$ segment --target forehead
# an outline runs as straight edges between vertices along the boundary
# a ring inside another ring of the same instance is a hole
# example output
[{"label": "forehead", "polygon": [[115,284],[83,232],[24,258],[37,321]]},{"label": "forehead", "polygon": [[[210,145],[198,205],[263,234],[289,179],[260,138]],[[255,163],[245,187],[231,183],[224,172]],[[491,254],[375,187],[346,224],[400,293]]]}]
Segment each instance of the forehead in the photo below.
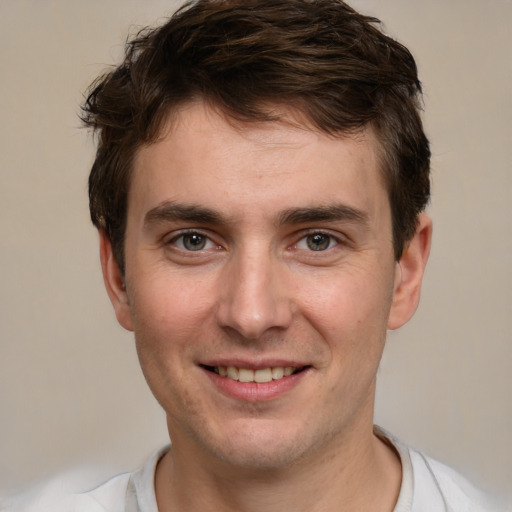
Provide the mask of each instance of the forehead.
[{"label": "forehead", "polygon": [[386,195],[378,160],[378,141],[372,130],[368,128],[349,136],[330,136],[311,127],[296,111],[281,109],[279,121],[257,122],[244,122],[236,121],[202,102],[194,102],[186,105],[168,120],[157,142],[143,147],[136,153],[129,202],[145,200],[148,208],[160,202],[172,200],[200,202],[221,208],[269,206],[281,202],[313,203],[355,202],[370,208],[377,195]]}]

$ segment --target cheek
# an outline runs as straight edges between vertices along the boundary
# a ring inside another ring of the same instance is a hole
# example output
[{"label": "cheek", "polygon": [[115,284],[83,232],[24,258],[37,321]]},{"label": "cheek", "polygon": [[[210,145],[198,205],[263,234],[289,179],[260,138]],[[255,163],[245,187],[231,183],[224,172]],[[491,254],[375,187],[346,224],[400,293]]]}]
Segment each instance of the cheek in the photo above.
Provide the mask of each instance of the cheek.
[{"label": "cheek", "polygon": [[149,386],[157,400],[166,411],[176,413],[184,408],[189,409],[189,414],[193,415],[193,407],[194,385],[188,381],[197,354],[198,340],[204,339],[205,321],[209,305],[197,298],[197,290],[190,286],[162,280],[152,283],[147,280],[139,280],[147,285],[131,291],[131,306],[137,352],[143,373]]},{"label": "cheek", "polygon": [[160,276],[152,279],[148,278],[138,279],[139,286],[131,291],[130,303],[135,333],[144,333],[145,337],[153,338],[153,342],[157,344],[161,343],[165,345],[171,342],[175,344],[189,340],[198,330],[211,310],[212,306],[211,294],[204,280],[198,279],[189,279],[185,276],[177,277],[174,273],[169,276]]},{"label": "cheek", "polygon": [[385,334],[392,298],[392,292],[393,288],[392,277],[386,278],[385,274],[368,272],[358,268],[336,273],[319,274],[310,280],[310,286],[301,288],[298,294],[302,315],[307,318],[309,322],[331,342],[342,339],[347,343],[351,340],[355,343],[359,343],[365,339],[369,341],[373,339],[380,342]]},{"label": "cheek", "polygon": [[[187,389],[178,391],[181,382],[185,382],[195,357],[199,340],[203,339],[207,313],[209,305],[197,298],[197,290],[189,286],[178,286],[175,282],[172,286],[168,281],[159,280],[158,285],[141,287],[131,292],[131,307],[137,353],[145,377],[156,398],[167,411],[174,407],[179,400],[189,401],[186,397]],[[138,283],[149,283],[141,279]]]}]

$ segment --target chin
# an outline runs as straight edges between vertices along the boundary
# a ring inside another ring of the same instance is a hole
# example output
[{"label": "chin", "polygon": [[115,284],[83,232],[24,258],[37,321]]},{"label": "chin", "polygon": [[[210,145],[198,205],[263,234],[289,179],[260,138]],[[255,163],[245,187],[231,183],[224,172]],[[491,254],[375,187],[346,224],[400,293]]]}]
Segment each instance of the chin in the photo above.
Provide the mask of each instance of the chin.
[{"label": "chin", "polygon": [[268,423],[264,419],[241,426],[224,437],[208,443],[205,438],[199,441],[208,452],[215,458],[240,469],[252,469],[279,470],[291,467],[315,452],[322,445],[326,444],[331,436],[325,434],[316,436],[296,429],[287,429],[272,420],[268,426],[257,423]]},{"label": "chin", "polygon": [[281,470],[289,467],[293,465],[302,458],[298,450],[291,450],[285,447],[274,448],[260,444],[256,446],[231,446],[219,453],[214,454],[221,460],[233,467],[249,470]]}]

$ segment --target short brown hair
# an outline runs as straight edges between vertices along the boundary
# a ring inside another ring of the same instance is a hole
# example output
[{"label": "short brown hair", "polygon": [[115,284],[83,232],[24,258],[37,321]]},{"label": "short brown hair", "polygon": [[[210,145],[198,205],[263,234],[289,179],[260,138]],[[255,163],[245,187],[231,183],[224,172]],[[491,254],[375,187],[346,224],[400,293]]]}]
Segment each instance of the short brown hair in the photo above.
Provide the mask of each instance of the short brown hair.
[{"label": "short brown hair", "polygon": [[99,133],[98,149],[89,179],[90,212],[93,223],[110,237],[116,260],[124,272],[124,236],[133,157],[138,148],[157,140],[163,123],[178,105],[201,98],[219,107],[229,116],[245,122],[276,120],[276,114],[268,106],[287,106],[300,112],[312,126],[330,135],[349,134],[370,126],[375,129],[380,143],[382,171],[387,185],[392,215],[395,258],[399,259],[407,242],[414,234],[419,214],[428,203],[430,191],[430,151],[419,114],[421,90],[414,58],[404,46],[382,33],[378,28],[379,20],[359,14],[341,0],[198,0],[187,3],[162,26],[144,30],[127,43],[125,59],[122,64],[93,83],[83,107],[83,121]]}]

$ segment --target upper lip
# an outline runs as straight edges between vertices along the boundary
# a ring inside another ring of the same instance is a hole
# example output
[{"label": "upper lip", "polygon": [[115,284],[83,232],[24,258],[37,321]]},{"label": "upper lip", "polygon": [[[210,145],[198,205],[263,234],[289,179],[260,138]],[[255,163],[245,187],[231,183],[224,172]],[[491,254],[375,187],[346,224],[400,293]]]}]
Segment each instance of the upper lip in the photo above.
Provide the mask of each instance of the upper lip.
[{"label": "upper lip", "polygon": [[199,362],[200,366],[217,367],[232,367],[256,370],[268,368],[285,367],[290,367],[299,368],[310,365],[310,363],[300,362],[294,359],[275,358],[269,359],[268,358],[262,359],[253,359],[249,360],[244,358],[231,358],[218,358]]}]

